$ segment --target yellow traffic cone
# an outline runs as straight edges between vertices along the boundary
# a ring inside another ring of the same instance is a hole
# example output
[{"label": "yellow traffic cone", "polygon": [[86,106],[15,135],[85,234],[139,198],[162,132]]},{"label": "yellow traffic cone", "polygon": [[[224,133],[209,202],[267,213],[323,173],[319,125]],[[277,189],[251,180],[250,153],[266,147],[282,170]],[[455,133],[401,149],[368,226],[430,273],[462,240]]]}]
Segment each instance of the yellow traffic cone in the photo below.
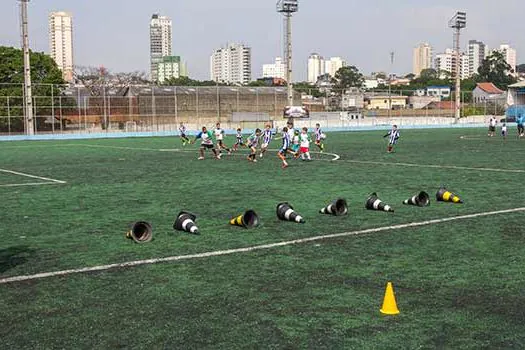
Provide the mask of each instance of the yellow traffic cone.
[{"label": "yellow traffic cone", "polygon": [[383,304],[381,310],[380,308],[380,312],[386,315],[396,315],[400,313],[399,309],[398,309],[394,293],[393,287],[391,282],[388,282],[385,293]]}]

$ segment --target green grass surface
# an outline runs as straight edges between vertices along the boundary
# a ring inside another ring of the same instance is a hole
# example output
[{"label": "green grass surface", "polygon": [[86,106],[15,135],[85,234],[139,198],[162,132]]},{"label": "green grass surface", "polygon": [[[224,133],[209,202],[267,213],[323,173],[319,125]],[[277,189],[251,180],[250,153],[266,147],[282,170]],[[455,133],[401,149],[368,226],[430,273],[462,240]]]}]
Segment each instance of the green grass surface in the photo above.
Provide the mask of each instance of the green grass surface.
[{"label": "green grass surface", "polygon": [[[27,281],[0,285],[0,335],[5,349],[36,348],[223,348],[332,348],[379,349],[422,348],[525,349],[525,244],[524,211],[498,215],[300,244],[246,253]],[[289,169],[282,170],[274,151],[254,165],[239,155],[198,161],[194,145],[181,152],[162,152],[158,149],[182,148],[177,138],[160,138],[0,143],[0,168],[65,181],[63,185],[0,187],[0,278],[146,259],[230,249],[336,233],[515,208],[525,206],[523,152],[525,140],[488,138],[484,130],[404,130],[396,154],[386,154],[382,133],[333,133],[327,139],[327,151],[341,155],[341,160],[330,163],[331,155],[314,155],[315,162],[292,161]],[[154,226],[154,241],[140,246],[123,237],[131,222],[146,219]],[[175,232],[171,227],[176,214],[184,208],[197,214],[201,236]],[[386,282],[393,281],[401,315],[384,317],[379,312]],[[263,224],[252,231],[230,226],[227,221],[247,209],[255,209]],[[288,200],[307,221],[304,225],[282,222],[275,217],[275,205]],[[347,198],[351,214],[345,218],[319,215],[319,209],[337,197]],[[364,210],[364,203],[369,193],[378,191],[379,197],[396,209],[394,214]],[[442,183],[461,196],[465,205],[436,203],[433,196]],[[403,207],[400,202],[422,190],[430,193],[433,204],[427,208]],[[36,180],[0,172],[0,185],[34,182]],[[398,166],[390,163],[401,163],[498,169],[504,171]]]}]

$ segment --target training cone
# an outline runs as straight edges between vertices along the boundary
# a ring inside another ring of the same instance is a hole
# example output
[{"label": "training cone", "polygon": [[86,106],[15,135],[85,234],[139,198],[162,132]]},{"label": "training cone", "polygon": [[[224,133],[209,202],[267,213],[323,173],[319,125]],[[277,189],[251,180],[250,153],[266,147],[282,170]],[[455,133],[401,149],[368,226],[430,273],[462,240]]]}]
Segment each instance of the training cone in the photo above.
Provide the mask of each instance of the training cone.
[{"label": "training cone", "polygon": [[181,211],[177,216],[177,217],[173,225],[174,230],[183,231],[194,234],[199,234],[199,232],[198,228],[195,224],[196,219],[196,215],[193,214],[185,211]]},{"label": "training cone", "polygon": [[396,315],[400,313],[399,309],[398,309],[396,301],[392,283],[388,282],[385,293],[383,304],[381,309],[380,310],[381,313],[387,315]]},{"label": "training cone", "polygon": [[436,197],[437,201],[445,202],[449,202],[459,204],[463,204],[463,202],[460,197],[453,193],[449,191],[444,187],[441,187],[436,194]]},{"label": "training cone", "polygon": [[321,212],[319,213],[326,214],[337,216],[342,216],[347,214],[348,212],[348,208],[346,200],[342,199],[337,199],[333,201],[332,201],[329,205],[319,211]]},{"label": "training cone", "polygon": [[428,194],[423,191],[418,194],[404,201],[403,204],[408,205],[413,205],[421,207],[429,206],[430,204],[430,198]]},{"label": "training cone", "polygon": [[296,213],[291,205],[285,202],[277,205],[276,211],[278,219],[285,221],[290,221],[300,223],[305,223],[305,221],[301,216]]},{"label": "training cone", "polygon": [[231,219],[230,222],[231,225],[240,226],[246,228],[250,228],[257,227],[259,224],[259,218],[255,211],[251,210],[247,210],[245,213],[236,217]]},{"label": "training cone", "polygon": [[152,227],[148,222],[141,221],[139,222],[135,222],[132,226],[130,230],[126,233],[126,237],[135,241],[135,242],[140,244],[150,242],[152,239],[153,234]]},{"label": "training cone", "polygon": [[376,210],[390,212],[394,212],[394,210],[388,205],[387,205],[379,199],[376,193],[375,192],[371,194],[367,200],[365,205],[366,209],[371,210]]}]

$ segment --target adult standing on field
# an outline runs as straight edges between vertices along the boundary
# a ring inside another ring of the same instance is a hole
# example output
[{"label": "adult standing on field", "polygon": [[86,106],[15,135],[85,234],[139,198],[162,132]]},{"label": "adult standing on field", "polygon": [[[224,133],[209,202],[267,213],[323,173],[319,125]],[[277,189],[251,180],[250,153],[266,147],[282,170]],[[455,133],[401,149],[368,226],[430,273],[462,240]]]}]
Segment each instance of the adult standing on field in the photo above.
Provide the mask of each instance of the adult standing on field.
[{"label": "adult standing on field", "polygon": [[523,137],[525,132],[524,131],[525,116],[524,112],[520,111],[516,118],[518,133],[518,137]]},{"label": "adult standing on field", "polygon": [[492,116],[489,121],[489,131],[488,136],[490,137],[494,137],[496,129],[497,120],[496,120],[495,116]]}]

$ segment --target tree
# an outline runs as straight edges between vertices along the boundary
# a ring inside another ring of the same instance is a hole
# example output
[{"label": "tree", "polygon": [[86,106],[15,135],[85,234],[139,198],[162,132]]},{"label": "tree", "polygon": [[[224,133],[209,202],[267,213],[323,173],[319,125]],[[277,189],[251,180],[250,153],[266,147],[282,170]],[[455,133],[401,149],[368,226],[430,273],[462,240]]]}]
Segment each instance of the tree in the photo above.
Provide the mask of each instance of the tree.
[{"label": "tree", "polygon": [[336,72],[335,77],[335,88],[341,91],[341,95],[346,90],[351,87],[353,87],[361,89],[365,82],[363,74],[360,73],[357,67],[353,66],[346,66],[341,68]]},{"label": "tree", "polygon": [[[23,114],[23,93],[24,73],[23,54],[22,50],[16,48],[0,46],[0,90],[0,115],[5,116],[9,115],[14,118],[0,118],[0,131],[24,131]],[[37,102],[35,107],[36,123],[37,130],[42,130],[45,126],[45,118],[39,118],[39,116],[51,115],[50,107],[53,103],[52,96],[59,96],[65,87],[61,71],[51,57],[43,53],[30,52],[31,78],[33,87],[32,91],[34,97]]]},{"label": "tree", "polygon": [[438,71],[432,68],[427,68],[429,69],[423,69],[420,74],[419,79],[424,80],[432,80],[439,79],[439,75]]},{"label": "tree", "polygon": [[138,71],[130,72],[113,73],[103,67],[76,66],[75,71],[75,79],[85,87],[90,92],[91,96],[103,96],[106,91],[113,88],[118,88],[127,87],[131,85],[140,85],[149,84],[146,74],[147,73]]},{"label": "tree", "polygon": [[518,81],[509,73],[512,73],[512,68],[506,61],[505,57],[502,53],[498,51],[494,51],[491,55],[484,59],[481,65],[478,70],[477,82],[491,82],[499,88],[503,90],[506,90],[508,86]]},{"label": "tree", "polygon": [[317,85],[311,85],[310,83],[306,82],[297,82],[293,84],[293,88],[295,91],[307,94],[317,98],[325,96],[319,89]]},{"label": "tree", "polygon": [[406,77],[403,78],[407,79],[412,80],[416,78],[416,75],[412,73],[410,73],[404,76]]}]

